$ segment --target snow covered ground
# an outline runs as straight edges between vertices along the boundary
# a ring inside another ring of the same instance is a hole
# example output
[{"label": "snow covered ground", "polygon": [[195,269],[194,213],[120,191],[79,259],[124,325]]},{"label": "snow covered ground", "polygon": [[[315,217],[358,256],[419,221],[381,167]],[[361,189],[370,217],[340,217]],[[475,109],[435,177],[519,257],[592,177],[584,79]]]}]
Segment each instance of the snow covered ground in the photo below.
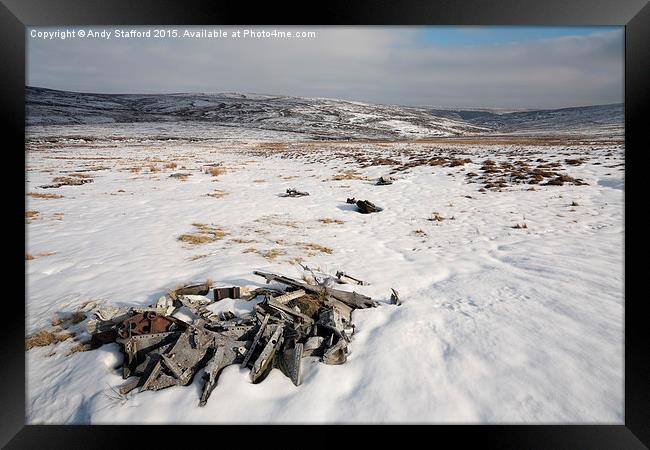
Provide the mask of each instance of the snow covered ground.
[{"label": "snow covered ground", "polygon": [[[296,387],[275,368],[262,384],[250,384],[246,370],[227,366],[205,408],[198,408],[201,372],[189,386],[118,396],[112,391],[123,382],[117,343],[96,350],[70,353],[74,339],[27,351],[27,423],[562,423],[624,423],[623,317],[624,151],[622,144],[573,141],[562,145],[422,143],[301,142],[269,132],[245,135],[250,129],[222,140],[157,139],[112,139],[129,127],[154,130],[157,124],[120,125],[119,132],[107,137],[108,125],[80,125],[70,133],[94,139],[41,139],[62,134],[63,127],[31,128],[27,152],[27,193],[63,195],[60,199],[28,196],[27,252],[35,258],[27,261],[26,333],[47,329],[56,316],[102,303],[124,306],[149,305],[178,283],[209,278],[226,285],[261,286],[264,280],[251,273],[258,268],[300,277],[298,260],[329,273],[341,270],[371,283],[356,290],[381,302],[379,307],[353,312],[356,331],[347,363],[335,367],[304,359],[302,386]],[[561,171],[588,184],[549,186],[511,183],[500,189],[482,189],[467,173],[480,173],[486,159],[560,162]],[[374,180],[395,168],[397,164],[373,165],[363,159],[386,157],[405,164],[430,153],[472,160],[459,166],[415,164],[394,174],[399,180],[390,186],[374,186]],[[215,225],[226,233],[222,240],[193,246],[176,240],[180,234],[193,232],[195,223]],[[49,189],[38,188],[75,171],[92,177],[93,183]],[[384,211],[362,216],[344,201],[349,197],[371,200]],[[241,314],[253,308],[248,302],[226,300],[218,306]],[[277,195],[292,187],[311,193],[305,198],[284,198]],[[221,163],[226,172],[215,177],[205,172],[204,164]],[[396,288],[404,304],[389,305],[390,288]],[[83,340],[85,320],[69,328]],[[184,180],[169,176],[179,172],[192,174]],[[570,158],[585,160],[575,166],[565,163]],[[435,212],[442,220],[429,220]]]}]

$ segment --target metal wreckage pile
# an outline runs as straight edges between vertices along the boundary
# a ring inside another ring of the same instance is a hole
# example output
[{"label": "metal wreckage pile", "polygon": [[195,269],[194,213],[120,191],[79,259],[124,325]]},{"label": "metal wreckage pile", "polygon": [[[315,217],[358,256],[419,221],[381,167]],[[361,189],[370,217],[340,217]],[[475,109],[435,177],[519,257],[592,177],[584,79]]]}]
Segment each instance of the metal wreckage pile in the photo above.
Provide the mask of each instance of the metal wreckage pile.
[{"label": "metal wreckage pile", "polygon": [[[199,406],[204,406],[216,385],[221,370],[228,365],[239,364],[250,369],[250,378],[253,383],[260,383],[273,368],[278,368],[297,386],[301,384],[301,359],[308,356],[319,357],[324,364],[342,364],[346,362],[349,343],[356,327],[350,320],[353,309],[373,307],[379,305],[369,297],[356,293],[333,288],[331,282],[362,285],[366,283],[338,271],[336,276],[319,280],[310,268],[304,267],[314,274],[313,284],[272,273],[257,271],[253,273],[266,279],[267,284],[275,280],[286,288],[258,288],[243,295],[240,287],[214,288],[210,282],[183,286],[160,298],[156,304],[146,308],[106,309],[97,311],[88,326],[93,349],[111,341],[119,343],[124,354],[123,377],[127,382],[120,387],[120,393],[125,394],[134,390],[157,390],[176,385],[188,385],[199,370],[205,368],[203,386]],[[224,298],[251,300],[263,295],[263,300],[255,305],[254,311],[243,317],[237,317],[231,312],[215,314],[206,307]],[[188,308],[195,316],[196,320],[182,320],[173,314],[182,307]],[[393,290],[390,300],[395,304],[400,304],[397,292]],[[211,290],[214,299],[208,298]]]}]

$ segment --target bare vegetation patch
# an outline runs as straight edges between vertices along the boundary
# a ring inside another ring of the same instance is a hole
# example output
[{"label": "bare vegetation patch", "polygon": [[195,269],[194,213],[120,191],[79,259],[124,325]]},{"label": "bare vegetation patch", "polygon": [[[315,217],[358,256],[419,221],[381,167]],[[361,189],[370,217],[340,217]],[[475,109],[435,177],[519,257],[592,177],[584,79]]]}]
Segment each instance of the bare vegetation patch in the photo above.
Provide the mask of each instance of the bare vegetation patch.
[{"label": "bare vegetation patch", "polygon": [[512,227],[512,228],[517,229],[526,229],[528,228],[526,223],[522,223],[524,224],[517,224],[513,226]]},{"label": "bare vegetation patch", "polygon": [[55,333],[52,331],[43,329],[38,331],[30,336],[26,337],[25,342],[25,349],[30,350],[35,347],[43,347],[58,343],[73,338],[76,334],[69,332],[61,332]]},{"label": "bare vegetation patch", "polygon": [[60,176],[52,178],[52,182],[59,186],[56,187],[65,186],[63,185],[70,186],[76,186],[85,184],[94,181],[90,178],[68,177]]},{"label": "bare vegetation patch", "polygon": [[229,240],[231,242],[239,244],[249,243],[258,242],[260,242],[254,239],[235,238]]},{"label": "bare vegetation patch", "polygon": [[215,198],[221,198],[227,196],[229,193],[223,190],[219,189],[216,189],[211,192],[206,194],[207,196]]},{"label": "bare vegetation patch", "polygon": [[333,249],[316,243],[300,243],[301,247],[306,250],[307,250],[311,251],[308,253],[309,256],[313,256],[319,252],[322,253],[331,254],[333,253]]},{"label": "bare vegetation patch", "polygon": [[33,222],[33,220],[35,220],[39,218],[39,212],[35,210],[29,210],[25,212],[26,225],[27,224],[29,224]]},{"label": "bare vegetation patch", "polygon": [[64,196],[59,194],[36,193],[32,192],[27,194],[29,196],[33,198],[46,199],[57,199],[64,198]]},{"label": "bare vegetation patch", "polygon": [[332,180],[336,181],[347,180],[368,180],[369,178],[363,175],[357,171],[353,169],[349,169],[340,171],[335,175],[333,176]]},{"label": "bare vegetation patch", "polygon": [[215,177],[222,175],[226,173],[226,169],[222,167],[218,167],[214,166],[216,167],[211,167],[207,168],[206,172],[212,176]]},{"label": "bare vegetation patch", "polygon": [[284,249],[274,248],[267,250],[260,250],[253,247],[243,249],[242,253],[254,253],[258,254],[266,259],[271,261],[275,260],[279,256],[286,255],[286,251]]},{"label": "bare vegetation patch", "polygon": [[28,260],[32,260],[36,259],[40,257],[45,257],[50,256],[56,254],[56,252],[41,252],[35,255],[34,255],[30,253],[26,253],[26,255],[25,259]]},{"label": "bare vegetation patch", "polygon": [[177,240],[194,245],[198,245],[210,243],[223,239],[228,234],[217,226],[198,223],[194,223],[195,231],[193,232],[180,235]]},{"label": "bare vegetation patch", "polygon": [[322,218],[317,220],[320,222],[326,224],[338,224],[338,225],[346,223],[343,221],[338,219],[328,218]]}]

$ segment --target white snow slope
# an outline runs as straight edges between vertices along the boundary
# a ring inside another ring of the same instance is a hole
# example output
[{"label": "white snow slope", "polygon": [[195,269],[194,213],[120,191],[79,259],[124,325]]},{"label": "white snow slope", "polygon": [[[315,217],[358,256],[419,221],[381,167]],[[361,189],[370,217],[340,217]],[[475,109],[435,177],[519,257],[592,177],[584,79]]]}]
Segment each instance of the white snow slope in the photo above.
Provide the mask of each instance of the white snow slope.
[{"label": "white snow slope", "polygon": [[[26,227],[27,251],[37,258],[27,261],[26,332],[49,328],[55,314],[70,312],[90,301],[125,306],[150,304],[179,282],[213,279],[226,285],[262,286],[264,280],[252,274],[255,269],[277,271],[294,277],[302,274],[293,257],[329,273],[342,270],[371,284],[356,289],[382,303],[379,307],[353,312],[356,327],[347,364],[331,367],[309,359],[303,361],[304,382],[297,388],[275,368],[264,382],[251,385],[246,371],[236,366],[226,367],[205,408],[198,407],[202,373],[188,386],[116,396],[113,390],[122,383],[118,344],[70,354],[73,339],[27,351],[27,423],[531,423],[623,423],[623,266],[624,148],[618,144],[523,145],[382,143],[286,143],[269,147],[240,132],[245,143],[230,141],[96,141],[32,141],[27,145],[27,192],[59,194],[64,198],[27,198],[27,209],[39,212]],[[582,179],[589,185],[535,186],[513,184],[499,191],[479,192],[480,184],[467,183],[466,173],[477,170],[486,158],[500,161],[518,158],[564,162],[566,158],[585,158],[583,165],[564,167],[563,172]],[[390,171],[390,166],[361,167],[343,154],[359,153],[407,160],[412,153],[437,151],[473,160],[463,167],[419,166],[397,174],[396,184],[376,187],[371,180]],[[228,233],[221,241],[194,246],[177,241],[178,235],[193,231],[193,223],[216,224]],[[94,183],[41,190],[52,178],[78,169],[90,169]],[[384,208],[379,214],[361,215],[344,201],[352,197],[369,200]],[[240,314],[253,309],[247,302],[225,300],[217,306]],[[227,172],[215,178],[201,170],[203,164],[222,162]],[[307,198],[284,198],[277,196],[291,186],[311,193]],[[350,168],[369,179],[332,180],[334,175]],[[404,305],[389,305],[390,288],[397,289]],[[332,248],[331,254],[305,249],[305,242]],[[186,182],[169,176],[172,172],[191,172]],[[281,254],[271,261],[262,254],[273,248]],[[85,321],[71,328],[82,339]],[[446,218],[440,222],[427,220],[434,211]],[[227,194],[219,198],[205,195],[218,189]],[[97,136],[98,130],[87,125],[84,134]],[[339,219],[342,224],[320,222],[323,218]],[[178,168],[163,168],[165,162],[177,162]],[[162,170],[150,172],[149,164]]]}]

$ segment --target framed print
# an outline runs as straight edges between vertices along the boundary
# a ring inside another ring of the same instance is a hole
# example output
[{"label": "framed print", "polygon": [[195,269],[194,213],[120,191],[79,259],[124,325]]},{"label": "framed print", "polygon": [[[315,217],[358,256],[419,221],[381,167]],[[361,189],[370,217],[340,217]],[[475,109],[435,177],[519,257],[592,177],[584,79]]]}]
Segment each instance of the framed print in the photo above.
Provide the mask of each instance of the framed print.
[{"label": "framed print", "polygon": [[13,289],[7,292],[3,357],[2,444],[9,448],[60,447],[111,447],[126,439],[140,443],[142,425],[161,425],[144,433],[162,436],[186,431],[177,425],[300,425],[299,432],[320,433],[328,425],[427,425],[449,437],[499,448],[642,448],[649,443],[646,332],[640,299],[625,294],[635,268],[626,244],[642,222],[626,220],[628,211],[630,174],[643,168],[641,112],[648,106],[648,7],[646,2],[480,2],[324,3],[316,16],[272,5],[252,8],[232,3],[3,1],[0,10],[4,62],[3,119],[15,144],[7,147],[6,185],[25,187],[14,193],[9,216],[25,215],[23,248],[6,252],[24,259],[24,303]]}]

